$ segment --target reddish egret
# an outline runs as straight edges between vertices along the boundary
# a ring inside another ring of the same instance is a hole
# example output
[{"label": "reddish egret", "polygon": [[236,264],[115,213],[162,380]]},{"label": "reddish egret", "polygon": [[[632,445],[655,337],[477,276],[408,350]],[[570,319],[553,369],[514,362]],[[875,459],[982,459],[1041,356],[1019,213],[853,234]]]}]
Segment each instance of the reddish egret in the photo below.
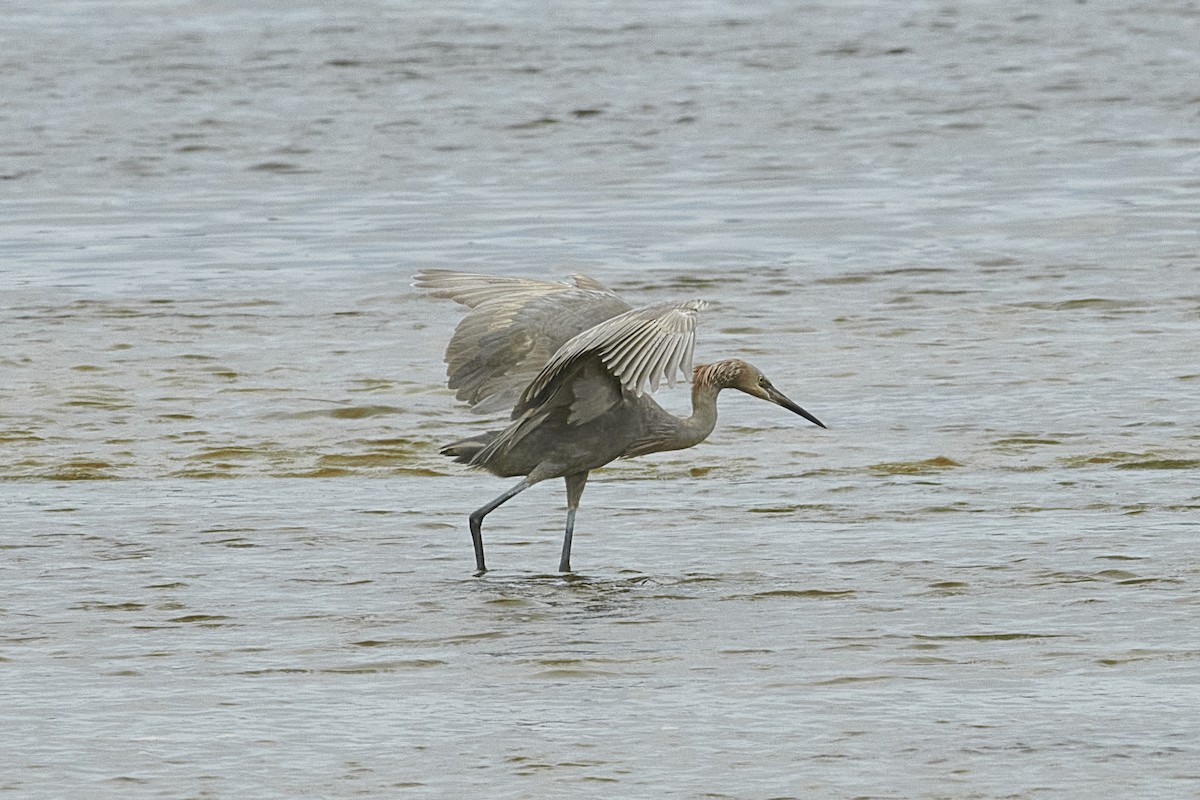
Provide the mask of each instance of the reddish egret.
[{"label": "reddish egret", "polygon": [[[692,447],[708,437],[717,422],[716,396],[728,387],[781,406],[824,428],[818,419],[778,391],[755,366],[736,358],[691,368],[697,314],[707,303],[694,300],[633,308],[603,285],[586,276],[574,276],[574,284],[429,269],[418,272],[413,285],[471,309],[456,329],[446,351],[448,384],[458,398],[482,413],[512,408],[508,427],[462,439],[440,451],[460,462],[505,477],[524,476],[517,484],[469,516],[478,576],[486,572],[482,536],[483,517],[533,484],[551,478],[565,478],[568,507],[559,571],[568,573],[576,512],[589,472],[617,459]],[[664,379],[672,386],[679,371],[692,378],[692,416],[673,416],[647,395]]]}]

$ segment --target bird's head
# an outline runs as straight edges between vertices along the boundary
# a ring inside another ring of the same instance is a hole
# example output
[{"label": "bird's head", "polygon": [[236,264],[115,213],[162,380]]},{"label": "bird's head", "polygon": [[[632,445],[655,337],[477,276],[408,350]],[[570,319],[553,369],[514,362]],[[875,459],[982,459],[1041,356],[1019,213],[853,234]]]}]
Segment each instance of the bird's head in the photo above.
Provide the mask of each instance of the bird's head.
[{"label": "bird's head", "polygon": [[740,359],[730,359],[707,365],[702,365],[695,368],[694,380],[698,384],[706,384],[724,388],[732,388],[761,399],[771,402],[797,414],[823,428],[827,427],[814,416],[802,408],[773,386],[769,379],[755,366]]}]

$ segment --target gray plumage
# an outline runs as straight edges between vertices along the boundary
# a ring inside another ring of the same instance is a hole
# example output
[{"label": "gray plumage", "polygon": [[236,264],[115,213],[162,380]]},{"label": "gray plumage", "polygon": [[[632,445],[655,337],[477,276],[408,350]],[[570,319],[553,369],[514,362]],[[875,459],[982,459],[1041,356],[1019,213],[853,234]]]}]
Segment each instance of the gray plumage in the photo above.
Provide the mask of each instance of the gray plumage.
[{"label": "gray plumage", "polygon": [[418,272],[413,286],[430,290],[434,297],[451,299],[471,309],[450,340],[445,356],[449,388],[456,390],[456,398],[470,405],[479,414],[511,409],[522,391],[566,341],[595,325],[631,309],[630,305],[597,282],[584,276],[574,276],[575,285],[508,277],[481,275],[431,269]]},{"label": "gray plumage", "polygon": [[[559,570],[570,571],[570,550],[577,507],[589,472],[614,460],[694,446],[711,434],[717,420],[716,397],[722,389],[733,388],[782,406],[824,428],[819,421],[776,390],[757,368],[737,358],[692,368],[697,315],[707,305],[701,299],[634,308],[592,278],[574,276],[575,285],[526,279],[461,273],[447,270],[423,270],[417,274],[413,285],[470,308],[453,335],[446,352],[448,386],[477,412],[512,409],[508,427],[454,442],[441,450],[458,461],[503,477],[524,476],[518,484],[469,516],[479,575],[485,572],[481,527],[484,516],[532,484],[549,478],[564,477],[568,496],[568,516]],[[692,379],[692,415],[680,418],[666,411],[649,396],[664,380],[672,386],[679,374]]]}]

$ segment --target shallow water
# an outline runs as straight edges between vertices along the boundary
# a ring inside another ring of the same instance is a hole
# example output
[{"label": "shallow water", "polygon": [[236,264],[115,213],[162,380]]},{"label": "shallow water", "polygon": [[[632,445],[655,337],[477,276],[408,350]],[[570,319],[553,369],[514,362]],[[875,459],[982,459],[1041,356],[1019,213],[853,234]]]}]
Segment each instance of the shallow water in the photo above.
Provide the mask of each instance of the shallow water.
[{"label": "shallow water", "polygon": [[[0,797],[187,797],[1001,797],[1200,797],[1197,531],[1200,397],[1200,169],[1196,87],[1200,17],[1190,5],[844,4],[480,5],[340,3],[336,12],[295,4],[59,3],[14,8],[2,40],[0,303],[0,674]],[[564,501],[560,483],[532,489],[487,519],[489,574],[475,580],[465,515],[509,483],[460,470],[436,454],[440,443],[495,422],[469,416],[442,386],[441,352],[459,312],[407,288],[421,266],[559,278],[585,271],[636,302],[705,297],[698,358],[743,355],[831,428],[825,432],[747,397],[724,397],[717,433],[700,448],[618,464],[594,474],[582,501],[571,576],[555,575]]]}]

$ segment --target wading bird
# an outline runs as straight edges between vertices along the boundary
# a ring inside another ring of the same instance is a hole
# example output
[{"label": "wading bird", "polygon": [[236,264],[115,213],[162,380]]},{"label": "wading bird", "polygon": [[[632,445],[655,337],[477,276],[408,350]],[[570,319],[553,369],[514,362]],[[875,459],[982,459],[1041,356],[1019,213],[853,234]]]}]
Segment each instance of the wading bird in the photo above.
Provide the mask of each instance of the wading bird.
[{"label": "wading bird", "polygon": [[[511,408],[511,422],[506,428],[458,440],[440,450],[457,461],[505,477],[524,476],[516,485],[469,515],[478,576],[486,572],[481,526],[485,516],[533,484],[556,477],[565,478],[568,507],[559,571],[568,573],[576,512],[589,472],[617,459],[692,447],[708,437],[717,422],[716,396],[728,387],[777,404],[824,428],[822,423],[775,388],[755,366],[736,358],[691,368],[697,315],[707,304],[698,300],[633,307],[591,277],[575,276],[573,284],[430,269],[418,272],[413,285],[471,309],[453,333],[446,352],[448,387],[481,414]],[[678,371],[692,378],[692,415],[685,418],[672,415],[648,396],[664,379],[673,386]]]}]

